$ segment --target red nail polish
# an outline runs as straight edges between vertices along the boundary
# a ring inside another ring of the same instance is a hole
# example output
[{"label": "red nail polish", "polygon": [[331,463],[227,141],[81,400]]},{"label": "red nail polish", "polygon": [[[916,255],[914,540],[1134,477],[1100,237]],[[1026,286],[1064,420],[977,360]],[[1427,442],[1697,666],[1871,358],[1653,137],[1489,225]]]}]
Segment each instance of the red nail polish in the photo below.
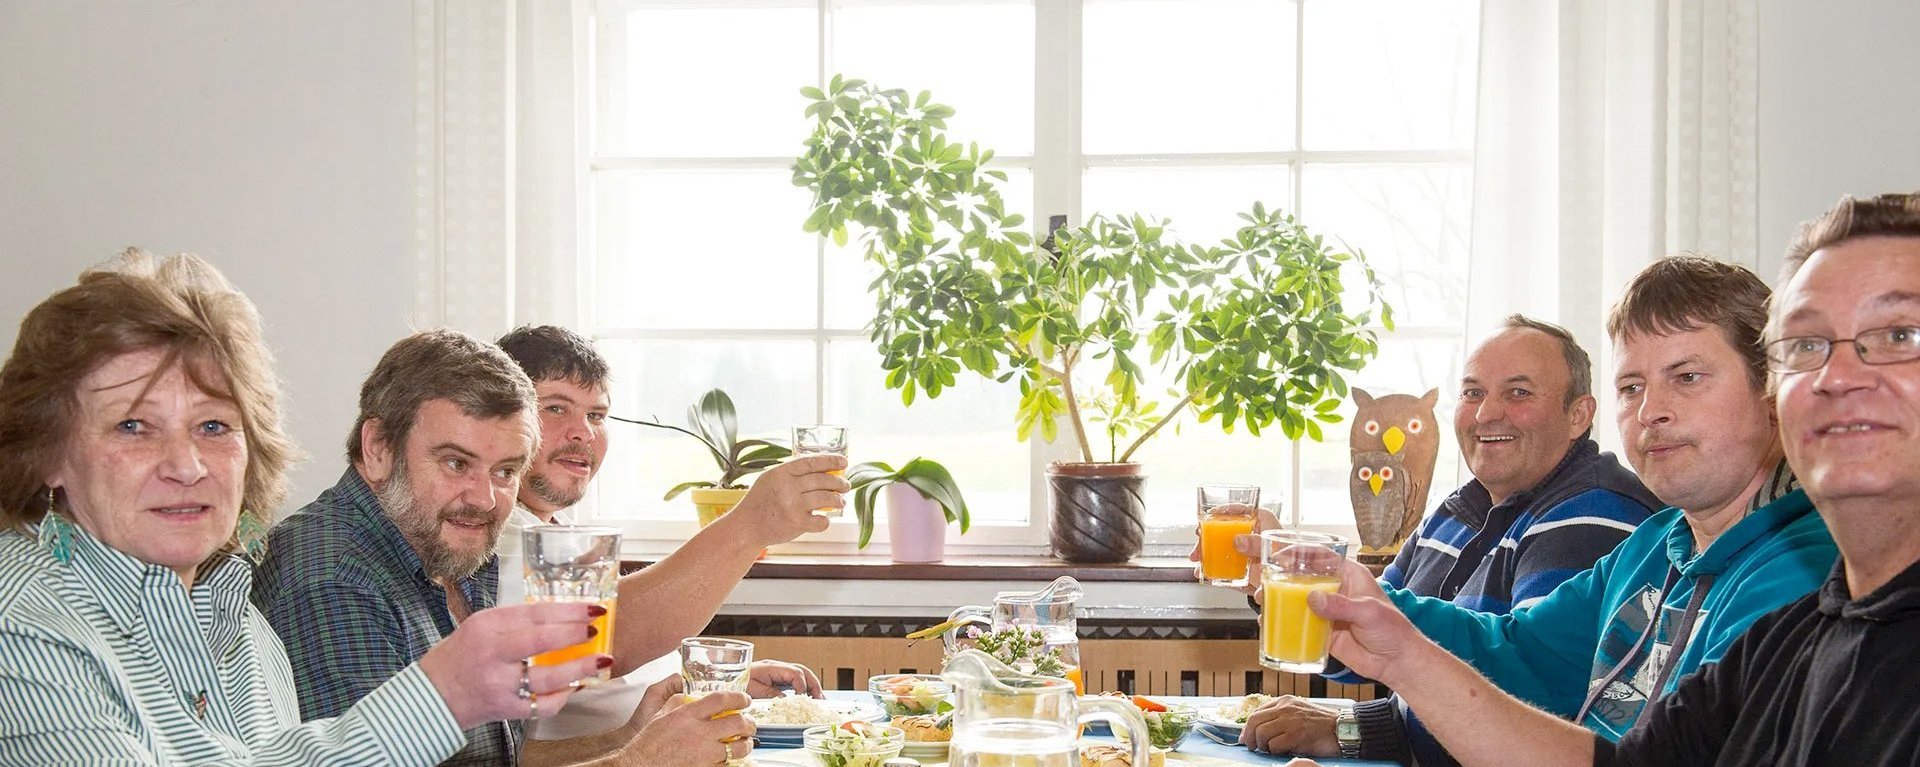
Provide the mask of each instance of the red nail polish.
[{"label": "red nail polish", "polygon": [[603,616],[607,614],[607,608],[598,604],[592,604],[588,606],[588,612],[589,616],[595,618]]},{"label": "red nail polish", "polygon": [[599,634],[599,630],[598,626],[588,625],[588,638],[591,639]]},{"label": "red nail polish", "polygon": [[608,656],[603,656],[596,660],[596,668],[604,670],[610,668],[613,664],[613,659]]}]

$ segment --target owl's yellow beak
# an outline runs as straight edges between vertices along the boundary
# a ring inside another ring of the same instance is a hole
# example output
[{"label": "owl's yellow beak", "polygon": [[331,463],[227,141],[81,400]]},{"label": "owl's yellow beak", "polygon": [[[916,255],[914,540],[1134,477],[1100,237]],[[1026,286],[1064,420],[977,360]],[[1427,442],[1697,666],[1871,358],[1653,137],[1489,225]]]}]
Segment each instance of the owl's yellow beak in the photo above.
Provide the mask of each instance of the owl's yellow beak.
[{"label": "owl's yellow beak", "polygon": [[1406,434],[1398,427],[1389,427],[1382,436],[1383,443],[1389,455],[1397,455],[1406,442]]},{"label": "owl's yellow beak", "polygon": [[1368,484],[1372,492],[1375,496],[1379,495],[1381,491],[1383,483],[1383,476],[1379,473],[1374,473],[1368,480]]}]

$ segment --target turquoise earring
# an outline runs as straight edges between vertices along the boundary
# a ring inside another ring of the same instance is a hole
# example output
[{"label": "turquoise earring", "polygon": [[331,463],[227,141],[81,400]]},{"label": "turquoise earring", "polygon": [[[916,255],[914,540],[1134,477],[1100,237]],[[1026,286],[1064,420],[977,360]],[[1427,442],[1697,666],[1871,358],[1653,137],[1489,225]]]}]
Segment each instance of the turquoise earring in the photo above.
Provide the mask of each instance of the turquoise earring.
[{"label": "turquoise earring", "polygon": [[43,536],[49,539],[51,554],[56,561],[64,565],[70,563],[72,556],[73,538],[74,534],[73,525],[55,510],[56,501],[54,489],[49,488],[47,510],[42,520]]}]

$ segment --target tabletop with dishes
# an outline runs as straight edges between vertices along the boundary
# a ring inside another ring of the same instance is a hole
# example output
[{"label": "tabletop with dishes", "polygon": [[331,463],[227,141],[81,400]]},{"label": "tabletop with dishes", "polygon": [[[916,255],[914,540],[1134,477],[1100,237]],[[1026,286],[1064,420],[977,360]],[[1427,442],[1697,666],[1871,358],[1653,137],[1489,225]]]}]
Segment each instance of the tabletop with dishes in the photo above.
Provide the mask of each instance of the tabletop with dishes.
[{"label": "tabletop with dishes", "polygon": [[[756,721],[758,744],[749,763],[766,767],[874,767],[908,763],[889,761],[904,758],[929,767],[948,765],[953,731],[934,714],[899,715],[897,701],[876,693],[856,691],[829,691],[825,700],[793,698],[756,701],[745,714]],[[1138,699],[1150,746],[1150,765],[1210,767],[1240,764],[1285,764],[1293,756],[1253,751],[1237,743],[1247,710],[1256,707],[1260,699],[1156,696]],[[1130,764],[1125,738],[1116,738],[1110,728],[1097,723],[1086,728],[1064,754],[1054,754],[1052,748],[1016,748],[1032,761],[994,760],[979,764],[1029,764],[1039,767],[1103,767]],[[1390,762],[1318,757],[1317,762],[1330,767],[1376,767]],[[1342,705],[1342,701],[1326,700],[1324,705]]]}]

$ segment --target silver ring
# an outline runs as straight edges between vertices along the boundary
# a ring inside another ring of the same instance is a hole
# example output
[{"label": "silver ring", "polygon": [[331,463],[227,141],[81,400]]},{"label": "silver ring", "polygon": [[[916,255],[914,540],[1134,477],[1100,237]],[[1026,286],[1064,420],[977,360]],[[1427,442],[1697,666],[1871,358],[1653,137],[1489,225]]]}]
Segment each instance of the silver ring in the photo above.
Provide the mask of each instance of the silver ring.
[{"label": "silver ring", "polygon": [[523,699],[531,700],[533,696],[530,680],[530,660],[526,659],[522,659],[521,664],[522,668],[519,682],[519,686],[516,692],[517,696]]}]

